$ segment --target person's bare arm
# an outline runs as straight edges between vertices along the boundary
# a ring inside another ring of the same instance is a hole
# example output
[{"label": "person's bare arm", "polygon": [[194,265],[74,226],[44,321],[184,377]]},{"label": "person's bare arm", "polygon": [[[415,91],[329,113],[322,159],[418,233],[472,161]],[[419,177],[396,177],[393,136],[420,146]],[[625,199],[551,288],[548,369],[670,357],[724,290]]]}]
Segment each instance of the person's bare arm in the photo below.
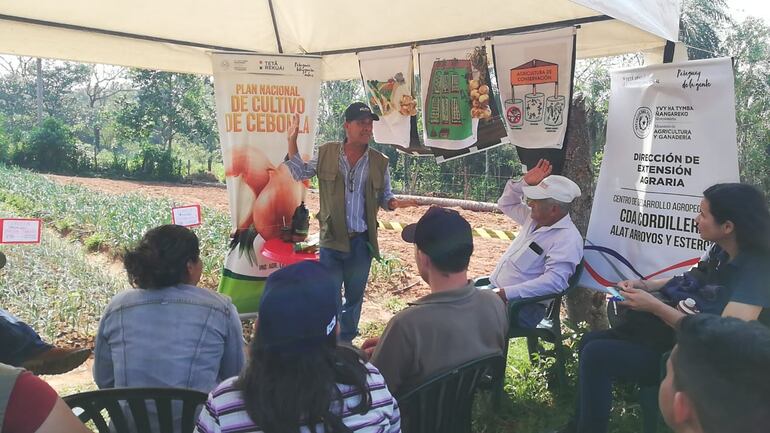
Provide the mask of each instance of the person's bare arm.
[{"label": "person's bare arm", "polygon": [[290,158],[299,153],[298,148],[297,140],[299,131],[299,121],[300,119],[298,114],[295,114],[291,119],[287,130],[288,152],[289,159]]},{"label": "person's bare arm", "polygon": [[657,316],[670,326],[674,327],[679,320],[684,317],[684,313],[664,303],[643,289],[629,288],[622,288],[621,293],[626,300],[617,304],[636,310],[649,312]]},{"label": "person's bare arm", "polygon": [[61,398],[57,398],[55,405],[44,422],[36,431],[36,433],[92,433],[73,413],[71,409],[67,405]]},{"label": "person's bare arm", "polygon": [[649,292],[659,291],[670,279],[643,280],[627,280],[621,281],[616,285],[622,289],[626,289],[630,288],[642,290]]}]

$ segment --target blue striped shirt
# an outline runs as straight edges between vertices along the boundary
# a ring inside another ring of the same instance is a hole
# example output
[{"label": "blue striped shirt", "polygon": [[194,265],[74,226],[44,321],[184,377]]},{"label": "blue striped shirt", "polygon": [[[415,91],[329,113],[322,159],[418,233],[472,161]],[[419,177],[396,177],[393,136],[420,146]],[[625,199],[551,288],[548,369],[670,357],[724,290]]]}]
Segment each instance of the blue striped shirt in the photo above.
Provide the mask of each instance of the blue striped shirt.
[{"label": "blue striped shirt", "polygon": [[[341,145],[339,157],[339,170],[345,182],[345,198],[346,224],[349,232],[363,232],[367,230],[365,210],[365,188],[369,173],[369,148],[352,168],[348,162]],[[316,175],[318,154],[316,153],[309,162],[304,162],[299,154],[295,154],[292,158],[285,162],[295,180],[302,180],[311,178]],[[395,196],[392,192],[389,173],[389,169],[386,169],[384,177],[384,191],[379,200],[380,207],[389,211],[388,202]]]},{"label": "blue striped shirt", "polygon": [[[343,398],[342,407],[337,401],[334,412],[341,415],[344,424],[356,433],[401,433],[400,412],[396,401],[388,390],[383,377],[373,365],[365,364],[368,371],[367,386],[371,394],[371,409],[364,414],[353,413],[352,409],[360,403],[361,397],[351,385],[337,384]],[[259,433],[263,431],[251,419],[246,411],[241,391],[234,387],[237,376],[224,381],[210,393],[204,409],[200,413],[195,429],[195,433]],[[300,426],[299,433],[307,433],[311,430],[306,426]],[[315,431],[322,433],[324,429],[319,425]]]}]

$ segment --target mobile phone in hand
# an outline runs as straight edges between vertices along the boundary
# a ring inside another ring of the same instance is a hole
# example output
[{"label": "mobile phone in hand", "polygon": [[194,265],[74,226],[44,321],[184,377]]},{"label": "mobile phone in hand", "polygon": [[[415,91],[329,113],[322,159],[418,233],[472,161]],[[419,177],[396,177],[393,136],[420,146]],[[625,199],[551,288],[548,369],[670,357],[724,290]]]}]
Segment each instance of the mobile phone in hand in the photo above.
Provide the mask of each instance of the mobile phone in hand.
[{"label": "mobile phone in hand", "polygon": [[608,293],[612,295],[612,300],[615,301],[625,301],[625,299],[620,293],[617,289],[616,287],[607,286],[605,288]]}]

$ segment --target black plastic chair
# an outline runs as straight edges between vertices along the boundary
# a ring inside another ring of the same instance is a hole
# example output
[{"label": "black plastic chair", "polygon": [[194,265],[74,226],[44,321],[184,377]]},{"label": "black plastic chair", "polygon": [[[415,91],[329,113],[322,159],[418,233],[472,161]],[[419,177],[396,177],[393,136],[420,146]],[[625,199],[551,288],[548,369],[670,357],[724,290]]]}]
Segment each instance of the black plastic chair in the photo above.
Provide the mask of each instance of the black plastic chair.
[{"label": "black plastic chair", "polygon": [[396,397],[399,405],[402,419],[401,425],[403,433],[471,433],[471,415],[474,397],[479,388],[493,389],[504,380],[505,358],[498,353],[474,360],[448,371],[432,377],[419,386],[400,394]]},{"label": "black plastic chair", "polygon": [[[133,431],[131,425],[135,426],[137,432],[148,433],[156,431],[163,433],[174,433],[174,419],[175,411],[172,407],[181,405],[181,433],[189,433],[193,432],[198,407],[205,403],[208,394],[196,390],[179,388],[112,388],[74,394],[62,398],[76,414],[82,409],[78,416],[82,423],[92,421],[100,433],[128,433]],[[151,419],[151,412],[157,412],[157,419]],[[130,413],[132,423],[126,417],[126,413]],[[148,411],[148,402],[154,402],[154,409],[151,404]],[[154,430],[151,425],[158,426]]]},{"label": "black plastic chair", "polygon": [[[527,337],[527,344],[530,361],[534,364],[537,360],[539,353],[539,339],[553,343],[555,348],[556,372],[559,386],[563,388],[566,384],[566,373],[564,352],[562,342],[561,321],[560,316],[563,297],[576,287],[583,269],[582,259],[568,282],[568,287],[563,291],[559,293],[509,301],[508,305],[509,311],[509,322],[508,339],[523,337]],[[551,301],[544,318],[535,328],[520,328],[518,318],[519,312],[523,306],[548,300]],[[489,277],[481,277],[474,280],[475,287],[486,288],[491,287]],[[507,344],[506,346],[506,359],[507,357]]]}]

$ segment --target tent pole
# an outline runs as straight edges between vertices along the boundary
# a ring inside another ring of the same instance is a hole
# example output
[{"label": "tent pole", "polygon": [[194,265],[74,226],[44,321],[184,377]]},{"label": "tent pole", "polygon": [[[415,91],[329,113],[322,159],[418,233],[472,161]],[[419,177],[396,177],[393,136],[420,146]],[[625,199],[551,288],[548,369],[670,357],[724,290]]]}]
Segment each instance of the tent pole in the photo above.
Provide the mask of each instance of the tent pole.
[{"label": "tent pole", "polygon": [[394,44],[365,47],[360,47],[317,52],[309,52],[304,54],[325,56],[329,55],[348,54],[367,51],[371,51],[417,45],[425,45],[452,42],[477,38],[481,38],[519,33],[543,31],[557,28],[577,26],[583,24],[613,20],[612,17],[605,15],[594,16],[560,21],[519,27],[503,29],[487,32],[475,33],[439,38],[416,41],[403,42]]},{"label": "tent pole", "polygon": [[268,3],[270,12],[275,35],[278,52],[282,54],[283,50],[281,42],[277,25],[276,16],[275,18],[274,8],[272,0],[268,0]]},{"label": "tent pole", "polygon": [[667,40],[664,48],[663,57],[663,63],[672,63],[673,61],[675,50],[675,42]]}]

